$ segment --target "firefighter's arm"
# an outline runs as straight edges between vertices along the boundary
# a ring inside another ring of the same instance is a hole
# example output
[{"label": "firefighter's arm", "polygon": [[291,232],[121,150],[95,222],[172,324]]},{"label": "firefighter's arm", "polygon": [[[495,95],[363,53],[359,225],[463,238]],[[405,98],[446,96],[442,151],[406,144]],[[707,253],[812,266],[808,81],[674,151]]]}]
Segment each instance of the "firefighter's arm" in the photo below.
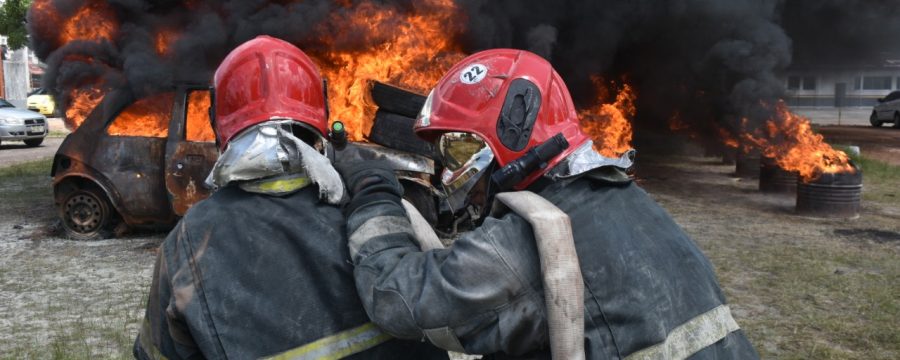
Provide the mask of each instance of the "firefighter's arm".
[{"label": "firefighter's arm", "polygon": [[401,189],[390,171],[375,169],[353,174],[341,169],[354,197],[347,208],[349,243],[354,264],[357,289],[368,314],[373,321],[394,336],[409,339],[427,339],[438,346],[451,351],[482,354],[504,352],[515,355],[530,351],[546,343],[546,323],[539,277],[533,271],[518,269],[523,263],[528,268],[538,268],[537,263],[529,264],[521,252],[510,252],[498,248],[498,235],[515,234],[530,236],[530,227],[520,218],[489,219],[483,227],[460,238],[451,248],[421,252],[413,238],[412,229],[400,201]]},{"label": "firefighter's arm", "polygon": [[133,354],[135,358],[143,360],[176,359],[200,359],[204,358],[194,342],[191,336],[183,315],[175,306],[176,302],[170,270],[171,249],[176,237],[181,236],[187,236],[183,232],[183,223],[179,223],[177,227],[160,247],[159,253],[155,267],[145,316],[134,345]]}]

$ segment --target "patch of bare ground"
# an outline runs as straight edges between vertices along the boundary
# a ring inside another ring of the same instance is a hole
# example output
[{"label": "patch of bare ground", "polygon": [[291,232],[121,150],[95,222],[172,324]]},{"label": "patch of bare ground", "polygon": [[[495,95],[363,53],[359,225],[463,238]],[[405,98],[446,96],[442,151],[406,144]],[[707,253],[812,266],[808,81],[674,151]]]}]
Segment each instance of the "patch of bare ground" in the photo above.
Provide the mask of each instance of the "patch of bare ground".
[{"label": "patch of bare ground", "polygon": [[120,239],[85,242],[68,240],[60,237],[50,189],[49,160],[13,166],[0,171],[0,197],[5,200],[0,210],[0,321],[0,359],[60,359],[131,358],[131,345],[141,320],[155,257],[153,250],[163,237],[157,234]]},{"label": "patch of bare ground", "polygon": [[[880,201],[865,201],[860,218],[852,220],[824,220],[801,217],[794,213],[795,196],[791,195],[769,195],[758,192],[758,180],[733,178],[734,167],[721,164],[717,158],[639,158],[638,182],[671,213],[676,220],[696,241],[713,263],[737,319],[764,358],[811,359],[897,359],[900,354],[900,285],[900,202],[894,197],[877,196]],[[864,180],[875,183],[884,180],[880,176]]]}]

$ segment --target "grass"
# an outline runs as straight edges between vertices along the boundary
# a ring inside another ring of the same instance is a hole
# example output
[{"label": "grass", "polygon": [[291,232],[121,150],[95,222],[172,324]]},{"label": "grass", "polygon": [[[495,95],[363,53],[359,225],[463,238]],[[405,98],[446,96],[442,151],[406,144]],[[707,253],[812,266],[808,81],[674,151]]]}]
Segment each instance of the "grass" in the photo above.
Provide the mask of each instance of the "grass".
[{"label": "grass", "polygon": [[900,205],[900,166],[891,165],[885,162],[857,155],[847,152],[863,172],[863,181],[864,187],[863,196],[863,200],[895,205]]},{"label": "grass", "polygon": [[0,169],[0,199],[2,199],[6,208],[0,211],[13,214],[23,212],[32,212],[36,204],[53,205],[50,171],[52,164],[52,158],[14,165]]}]

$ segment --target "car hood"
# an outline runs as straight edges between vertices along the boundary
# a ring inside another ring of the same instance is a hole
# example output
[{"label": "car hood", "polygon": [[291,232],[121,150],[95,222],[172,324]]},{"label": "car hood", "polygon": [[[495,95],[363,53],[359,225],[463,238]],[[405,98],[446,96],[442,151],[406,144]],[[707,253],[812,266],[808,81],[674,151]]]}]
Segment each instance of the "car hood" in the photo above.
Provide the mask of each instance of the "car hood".
[{"label": "car hood", "polygon": [[27,98],[27,102],[29,103],[33,103],[42,102],[52,101],[50,95],[32,95]]},{"label": "car hood", "polygon": [[15,108],[0,108],[0,118],[30,119],[40,118],[44,118],[44,116],[38,113],[28,110],[21,109]]}]

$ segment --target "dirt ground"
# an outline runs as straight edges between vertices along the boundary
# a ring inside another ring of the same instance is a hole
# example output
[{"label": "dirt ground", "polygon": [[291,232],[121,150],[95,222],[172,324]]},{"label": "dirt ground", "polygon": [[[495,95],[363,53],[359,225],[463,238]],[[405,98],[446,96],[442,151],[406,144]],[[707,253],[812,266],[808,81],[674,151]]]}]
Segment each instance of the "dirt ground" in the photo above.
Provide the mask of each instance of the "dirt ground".
[{"label": "dirt ground", "polygon": [[[900,190],[878,198],[895,200],[864,203],[861,216],[854,220],[819,220],[800,217],[793,213],[794,198],[789,195],[767,195],[758,193],[756,181],[732,177],[733,166],[722,165],[720,159],[696,157],[655,157],[638,155],[638,183],[663,205],[711,259],[738,321],[764,358],[869,359],[900,359],[900,327],[895,320],[900,313]],[[31,177],[0,178],[0,197],[20,194],[3,200],[6,206],[0,207],[0,329],[0,358],[60,358],[64,359],[129,358],[132,341],[141,320],[156,250],[165,234],[140,234],[121,239],[86,242],[71,241],[59,237],[49,189],[48,168]],[[827,137],[857,142],[866,152],[892,154],[900,142],[890,143],[900,132],[892,129],[841,128],[824,128]],[[882,144],[870,139],[886,135]]]}]

